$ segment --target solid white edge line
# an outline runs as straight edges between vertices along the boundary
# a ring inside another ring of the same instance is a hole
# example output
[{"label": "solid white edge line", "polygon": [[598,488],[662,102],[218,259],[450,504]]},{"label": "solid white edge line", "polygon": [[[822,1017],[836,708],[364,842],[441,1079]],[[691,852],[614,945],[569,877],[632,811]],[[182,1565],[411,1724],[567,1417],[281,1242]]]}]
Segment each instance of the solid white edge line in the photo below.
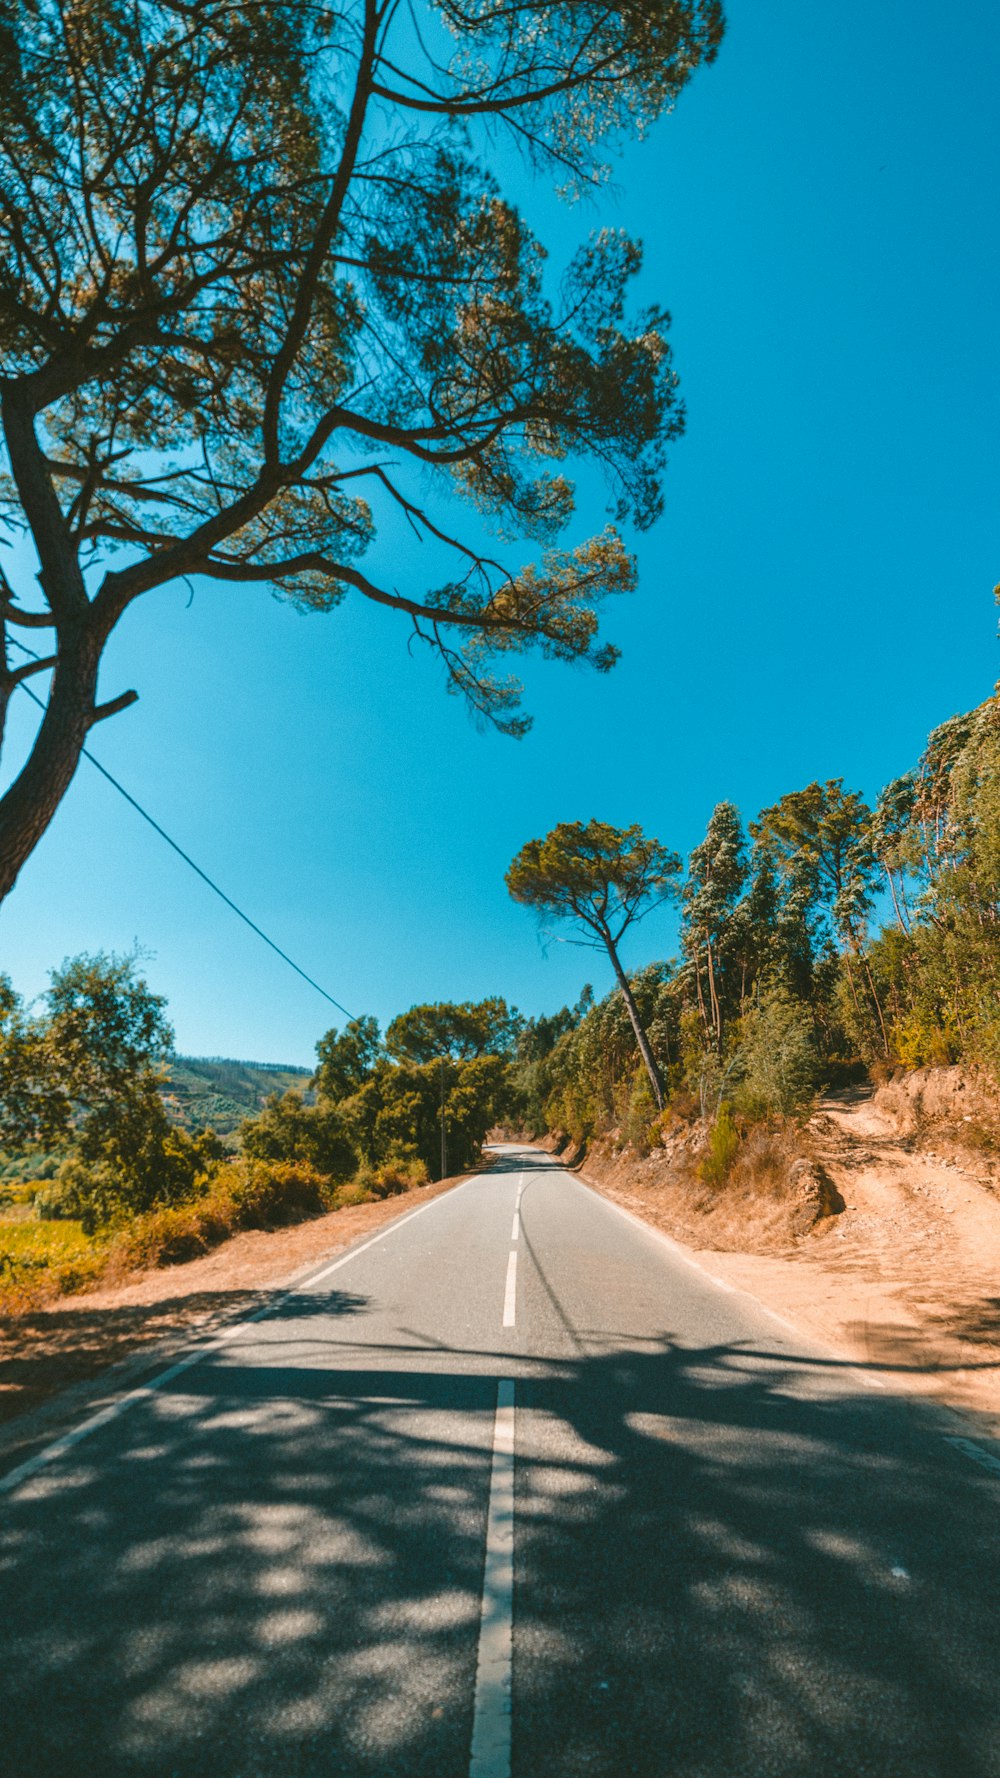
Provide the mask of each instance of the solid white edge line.
[{"label": "solid white edge line", "polygon": [[498,1380],[493,1442],[470,1759],[469,1778],[511,1778],[511,1710],[514,1500],[514,1429],[515,1385],[512,1380]]},{"label": "solid white edge line", "polygon": [[[762,1314],[794,1335],[798,1341],[843,1362],[844,1355],[770,1308],[751,1292],[718,1278],[691,1256],[665,1232],[655,1227],[592,1187],[585,1187],[601,1203],[668,1248],[674,1257],[696,1272],[717,1289],[726,1293],[741,1296]],[[855,1366],[848,1366],[859,1380],[874,1389],[886,1389],[884,1381],[861,1371]]]},{"label": "solid white edge line", "polygon": [[516,1300],[516,1282],[517,1254],[516,1250],[512,1250],[509,1254],[505,1288],[503,1315],[503,1327],[511,1327],[515,1326]]},{"label": "solid white edge line", "polygon": [[451,1190],[393,1221],[382,1231],[344,1253],[334,1262],[307,1276],[253,1313],[226,1327],[217,1335],[188,1352],[147,1382],[125,1393],[0,1478],[0,1495],[10,1493],[50,1463],[99,1429],[154,1394],[175,1378],[235,1338],[247,1328],[276,1311],[295,1296],[321,1282],[394,1232],[474,1182],[477,1175]]},{"label": "solid white edge line", "polygon": [[[666,1246],[680,1260],[722,1290],[742,1296],[762,1313],[794,1334],[797,1339],[841,1361],[844,1355],[834,1347],[826,1345],[768,1307],[751,1293],[719,1280],[691,1257],[670,1237],[601,1193],[590,1188],[596,1198]],[[995,1474],[1000,1474],[1000,1457],[985,1450],[971,1439],[944,1434],[944,1439],[969,1459]],[[888,1386],[884,1379],[854,1367],[848,1367],[857,1382],[870,1389],[885,1391]]]}]

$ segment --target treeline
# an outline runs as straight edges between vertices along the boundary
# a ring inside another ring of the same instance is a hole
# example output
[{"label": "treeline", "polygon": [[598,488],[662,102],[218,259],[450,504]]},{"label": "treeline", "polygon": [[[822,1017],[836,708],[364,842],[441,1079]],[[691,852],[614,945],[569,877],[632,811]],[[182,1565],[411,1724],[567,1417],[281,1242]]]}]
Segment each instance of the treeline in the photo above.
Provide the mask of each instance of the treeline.
[{"label": "treeline", "polygon": [[7,978],[0,977],[0,1165],[10,1181],[0,1192],[43,1219],[77,1220],[88,1235],[123,1226],[151,1214],[202,1205],[202,1233],[284,1219],[391,1193],[445,1173],[463,1171],[478,1158],[486,1131],[511,1111],[511,1066],[522,1021],[499,998],[474,1005],[417,1006],[391,1022],[384,1043],[373,1018],[358,1019],[320,1039],[315,1074],[302,1073],[302,1089],[273,1094],[258,1114],[244,1118],[238,1130],[238,1153],[227,1152],[211,1129],[187,1131],[172,1116],[167,1067],[174,1040],[163,999],[149,987],[135,957],[98,956],[73,958],[52,973],[50,987],[37,1008],[26,1008]]},{"label": "treeline", "polygon": [[15,1154],[38,1156],[34,1205],[40,1215],[76,1218],[89,1231],[211,1199],[219,1227],[302,1214],[469,1168],[490,1129],[561,1130],[580,1140],[613,1128],[642,1146],[674,1119],[702,1119],[713,1126],[795,1116],[824,1083],[898,1067],[966,1061],[1000,1074],[1000,698],[936,728],[915,768],[887,786],[873,807],[838,779],[787,793],[745,826],[732,802],[719,803],[687,864],[637,830],[571,823],[526,846],[507,875],[512,895],[544,912],[578,921],[617,961],[617,940],[651,900],[676,899],[680,912],[678,957],[645,965],[596,1004],[588,987],[574,1008],[526,1019],[502,999],[420,1005],[392,1019],[384,1035],[368,1016],[320,1038],[315,1073],[242,1122],[236,1159],[211,1132],[179,1129],[164,1104],[164,1068],[173,1041],[163,999],[150,989],[133,958],[81,957],[56,970],[40,1010],[28,1010],[0,976],[0,1172]]},{"label": "treeline", "polygon": [[[809,1102],[818,1087],[862,1069],[877,1080],[893,1068],[969,1061],[1000,1076],[1000,701],[996,696],[934,730],[916,767],[888,785],[872,807],[837,779],[787,793],[745,826],[732,802],[718,804],[675,892],[680,904],[679,956],[649,964],[629,980],[665,1088],[668,1116],[716,1118],[724,1107],[747,1119],[793,1114]],[[616,1126],[635,1141],[648,1139],[659,1115],[622,995],[617,989],[566,1030],[543,1056],[523,1060],[518,1071],[525,1121],[584,1137]]]}]

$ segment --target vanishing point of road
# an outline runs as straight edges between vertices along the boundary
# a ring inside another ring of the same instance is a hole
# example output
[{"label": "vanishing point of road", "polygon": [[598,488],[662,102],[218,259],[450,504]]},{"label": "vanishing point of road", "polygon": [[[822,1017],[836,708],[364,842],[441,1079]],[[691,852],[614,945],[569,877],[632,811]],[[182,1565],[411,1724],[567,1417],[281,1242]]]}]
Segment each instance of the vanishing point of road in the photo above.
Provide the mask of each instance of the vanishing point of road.
[{"label": "vanishing point of road", "polygon": [[1000,1778],[999,1477],[974,1441],[951,1441],[892,1381],[816,1348],[749,1298],[719,1284],[537,1150],[499,1147],[491,1170],[395,1221],[166,1370],[0,1482],[0,1773],[9,1778],[636,1778]]}]

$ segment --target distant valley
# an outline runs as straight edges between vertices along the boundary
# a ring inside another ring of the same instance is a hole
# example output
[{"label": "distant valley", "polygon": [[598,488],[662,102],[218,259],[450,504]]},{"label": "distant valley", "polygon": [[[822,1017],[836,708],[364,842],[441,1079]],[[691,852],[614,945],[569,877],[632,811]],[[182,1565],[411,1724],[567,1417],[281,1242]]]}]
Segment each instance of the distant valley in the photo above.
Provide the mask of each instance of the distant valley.
[{"label": "distant valley", "polygon": [[190,1131],[210,1126],[222,1137],[233,1137],[243,1120],[259,1111],[270,1095],[294,1089],[307,1094],[312,1071],[302,1066],[262,1063],[224,1058],[206,1058],[179,1056],[170,1062],[162,1096],[171,1119]]}]

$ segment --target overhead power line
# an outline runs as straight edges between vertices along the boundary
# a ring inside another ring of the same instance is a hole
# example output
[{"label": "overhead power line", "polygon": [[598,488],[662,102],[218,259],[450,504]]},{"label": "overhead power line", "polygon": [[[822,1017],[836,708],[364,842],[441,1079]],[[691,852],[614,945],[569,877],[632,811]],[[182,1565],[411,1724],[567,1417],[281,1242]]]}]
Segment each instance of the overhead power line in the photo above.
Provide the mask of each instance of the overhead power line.
[{"label": "overhead power line", "polygon": [[[88,761],[217,896],[273,951],[302,979],[349,1020],[354,1016],[344,1007],[290,957],[268,934],[253,921],[191,857],[87,748],[82,747],[82,754]],[[20,687],[40,709],[45,710],[45,704],[25,682],[21,680]],[[34,653],[15,639],[11,638],[27,654]]]}]

